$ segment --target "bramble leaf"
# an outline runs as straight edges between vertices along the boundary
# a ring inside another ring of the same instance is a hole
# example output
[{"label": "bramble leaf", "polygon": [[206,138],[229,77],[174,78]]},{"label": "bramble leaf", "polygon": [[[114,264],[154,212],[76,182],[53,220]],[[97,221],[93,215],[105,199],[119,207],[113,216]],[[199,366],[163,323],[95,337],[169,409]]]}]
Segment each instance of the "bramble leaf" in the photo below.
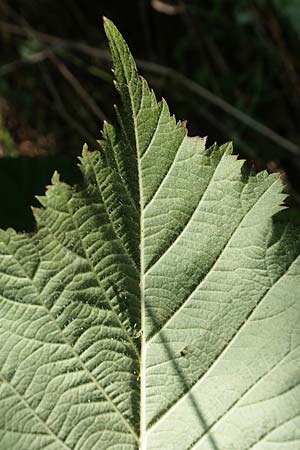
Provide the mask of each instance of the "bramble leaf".
[{"label": "bramble leaf", "polygon": [[0,450],[251,450],[297,450],[300,440],[300,301],[300,221],[285,210],[281,182],[277,174],[257,173],[232,154],[231,143],[205,149],[205,139],[188,137],[183,123],[177,123],[164,100],[158,102],[144,79],[138,76],[134,61],[125,42],[113,24],[106,19],[105,26],[112,54],[116,86],[121,96],[121,106],[116,109],[118,122],[116,126],[105,123],[99,151],[90,152],[85,147],[79,164],[84,179],[80,187],[71,187],[63,183],[56,172],[45,196],[39,199],[42,207],[35,210],[38,231],[32,235],[18,234],[10,229],[0,233]]}]

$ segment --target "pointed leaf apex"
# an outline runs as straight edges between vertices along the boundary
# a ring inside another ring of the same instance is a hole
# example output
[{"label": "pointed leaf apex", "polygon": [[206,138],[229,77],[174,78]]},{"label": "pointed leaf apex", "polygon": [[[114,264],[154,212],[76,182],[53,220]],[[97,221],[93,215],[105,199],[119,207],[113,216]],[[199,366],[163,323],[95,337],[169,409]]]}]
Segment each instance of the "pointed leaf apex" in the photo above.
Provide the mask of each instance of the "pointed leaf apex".
[{"label": "pointed leaf apex", "polygon": [[84,143],[82,151],[82,156],[84,156],[88,153],[89,149],[88,148],[88,144],[86,143]]},{"label": "pointed leaf apex", "polygon": [[60,181],[60,174],[55,170],[51,179],[51,183],[54,185],[59,183]]},{"label": "pointed leaf apex", "polygon": [[34,197],[37,199],[41,206],[46,207],[47,205],[47,197],[45,196],[38,196],[38,195]]}]

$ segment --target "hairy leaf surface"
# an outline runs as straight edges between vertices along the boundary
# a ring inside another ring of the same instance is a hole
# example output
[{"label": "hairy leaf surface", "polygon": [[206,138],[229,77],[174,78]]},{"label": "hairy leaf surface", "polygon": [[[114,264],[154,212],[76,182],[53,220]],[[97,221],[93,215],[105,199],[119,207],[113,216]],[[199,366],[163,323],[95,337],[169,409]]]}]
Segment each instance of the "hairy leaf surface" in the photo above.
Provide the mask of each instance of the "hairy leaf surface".
[{"label": "hairy leaf surface", "polygon": [[116,126],[105,123],[99,151],[91,152],[84,148],[80,164],[84,182],[78,187],[67,186],[55,174],[45,197],[39,198],[42,206],[35,210],[38,231],[32,235],[17,234],[12,230],[0,231],[0,450],[297,450],[300,445],[300,232],[299,221],[283,209],[282,183],[276,174],[255,173],[232,153],[231,144],[205,149],[205,139],[188,137],[184,124],[176,122],[164,100],[158,102],[144,79],[138,76],[135,64],[125,42],[112,23],[106,20],[106,30],[112,53],[116,83],[122,105],[116,109],[118,122]]}]

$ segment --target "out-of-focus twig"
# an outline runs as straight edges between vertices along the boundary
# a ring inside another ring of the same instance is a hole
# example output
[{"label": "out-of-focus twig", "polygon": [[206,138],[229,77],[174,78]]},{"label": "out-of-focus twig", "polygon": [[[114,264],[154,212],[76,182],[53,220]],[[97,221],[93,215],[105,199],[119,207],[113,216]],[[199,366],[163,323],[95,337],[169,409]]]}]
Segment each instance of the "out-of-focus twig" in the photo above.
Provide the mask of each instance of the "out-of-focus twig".
[{"label": "out-of-focus twig", "polygon": [[181,2],[177,4],[172,4],[167,2],[163,0],[152,0],[151,3],[152,8],[158,12],[164,14],[173,16],[174,15],[181,14],[183,11],[185,7],[183,3]]},{"label": "out-of-focus twig", "polygon": [[273,130],[259,122],[230,104],[224,100],[187,77],[170,68],[153,63],[137,60],[138,65],[143,69],[150,72],[162,75],[185,88],[186,90],[195,95],[204,99],[238,120],[248,127],[259,133],[278,145],[290,152],[290,153],[299,157],[300,147],[277,133]]},{"label": "out-of-focus twig", "polygon": [[287,47],[284,37],[280,21],[274,11],[270,8],[263,8],[257,1],[253,0],[252,3],[252,7],[261,26],[265,33],[269,33],[271,41],[270,44],[274,47],[282,62],[282,67],[289,83],[293,94],[296,94],[298,101],[300,97],[300,77],[295,68],[292,56]]},{"label": "out-of-focus twig", "polygon": [[[226,113],[253,130],[271,141],[278,146],[283,148],[291,154],[299,157],[300,147],[294,143],[280,135],[270,128],[261,123],[240,110],[210,91],[171,68],[155,63],[137,59],[136,61],[139,68],[144,71],[170,80],[192,94],[207,101],[211,104],[222,110]],[[98,59],[108,61],[110,60],[110,54],[106,50],[98,49],[83,43],[70,42],[48,34],[36,32],[36,36],[43,42],[47,42],[52,44],[51,49],[58,48],[63,48],[78,51]],[[23,30],[22,27],[5,23],[6,30],[21,35],[26,35],[26,30]],[[23,60],[23,65],[26,64],[26,60]],[[0,21],[0,27],[4,23]],[[44,58],[48,57],[45,53]]]},{"label": "out-of-focus twig", "polygon": [[14,35],[23,36],[28,36],[32,37],[32,33],[34,33],[34,37],[41,42],[46,43],[56,48],[70,48],[76,49],[80,51],[88,53],[92,56],[96,56],[103,59],[107,60],[111,59],[109,51],[90,46],[82,42],[76,42],[64,39],[58,36],[52,35],[47,33],[41,32],[31,28],[29,29],[26,27],[15,24],[10,23],[0,20],[0,32],[6,32]]},{"label": "out-of-focus twig", "polygon": [[[49,59],[55,66],[73,88],[78,95],[82,100],[102,123],[106,117],[101,108],[97,105],[78,80],[61,60],[56,56],[52,50],[48,48],[44,52],[39,52],[28,57],[30,64],[42,61],[44,59]],[[12,31],[18,34],[25,34],[51,43],[54,45],[60,46],[64,44],[64,40],[48,34],[39,32],[26,25],[24,27],[17,25],[4,23],[0,22],[0,30],[3,26],[8,31]],[[18,61],[14,64],[19,64],[22,62]],[[11,67],[6,67],[7,72]],[[0,72],[1,74],[1,67]]]},{"label": "out-of-focus twig", "polygon": [[102,123],[106,118],[104,113],[94,101],[92,98],[83,87],[76,77],[72,73],[64,63],[53,53],[49,57],[50,61],[53,63],[69,84],[70,84],[81,99],[98,118]]},{"label": "out-of-focus twig", "polygon": [[[4,76],[9,74],[10,73],[27,65],[36,64],[41,62],[48,58],[51,54],[52,53],[52,49],[51,47],[47,47],[47,48],[39,52],[34,53],[25,58],[21,58],[10,63],[0,66],[0,76]],[[52,47],[55,48],[57,47]]]},{"label": "out-of-focus twig", "polygon": [[[55,106],[55,110],[61,117],[69,125],[71,129],[73,129],[79,133],[86,141],[90,146],[95,146],[95,138],[91,135],[89,131],[84,128],[78,121],[68,113],[66,109],[58,91],[51,77],[50,73],[46,70],[44,66],[41,66],[41,72],[49,91],[52,96],[54,100]],[[41,99],[50,107],[53,108],[54,106],[52,102],[48,102],[46,98]]]}]

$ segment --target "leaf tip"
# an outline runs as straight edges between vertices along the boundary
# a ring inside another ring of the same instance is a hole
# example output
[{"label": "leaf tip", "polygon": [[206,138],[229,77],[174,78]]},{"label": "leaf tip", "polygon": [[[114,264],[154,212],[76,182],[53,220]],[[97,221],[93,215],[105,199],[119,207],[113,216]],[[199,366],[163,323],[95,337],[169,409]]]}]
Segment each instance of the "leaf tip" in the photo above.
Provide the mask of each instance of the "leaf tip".
[{"label": "leaf tip", "polygon": [[[42,196],[36,195],[35,198],[37,199],[41,206],[46,207],[47,205],[47,200],[46,196]],[[36,209],[38,209],[37,207]]]},{"label": "leaf tip", "polygon": [[54,185],[59,183],[60,181],[60,174],[55,170],[53,174],[51,179],[51,183]]},{"label": "leaf tip", "polygon": [[110,40],[110,37],[114,37],[113,36],[116,32],[117,34],[119,33],[117,29],[117,28],[112,21],[105,16],[103,16],[103,20],[104,28],[106,34],[109,40]]},{"label": "leaf tip", "polygon": [[85,156],[89,151],[88,144],[86,143],[83,144],[82,152],[82,156]]}]

